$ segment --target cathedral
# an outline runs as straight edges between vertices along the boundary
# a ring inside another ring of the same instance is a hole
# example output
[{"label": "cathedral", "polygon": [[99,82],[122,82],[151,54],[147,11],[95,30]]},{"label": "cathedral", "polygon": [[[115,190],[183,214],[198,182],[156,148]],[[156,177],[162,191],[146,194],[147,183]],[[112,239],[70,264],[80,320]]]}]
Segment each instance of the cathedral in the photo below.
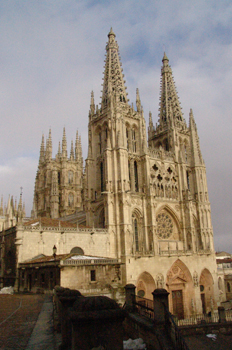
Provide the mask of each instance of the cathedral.
[{"label": "cathedral", "polygon": [[[75,145],[71,144],[70,157],[67,153],[67,143],[64,129],[62,143],[58,150],[56,157],[52,159],[52,147],[51,130],[45,146],[44,136],[41,144],[38,170],[36,176],[32,217],[60,218],[95,228],[103,232],[101,237],[92,234],[92,239],[100,255],[118,259],[122,265],[122,283],[132,283],[136,285],[138,295],[151,299],[151,292],[156,288],[166,288],[170,294],[170,309],[180,317],[199,312],[209,312],[218,306],[218,286],[210,205],[208,194],[205,163],[202,157],[196,123],[191,109],[188,124],[184,119],[168,59],[165,52],[162,60],[160,102],[158,120],[154,125],[151,113],[149,114],[148,134],[138,88],[136,91],[136,107],[129,103],[118,45],[112,28],[108,35],[101,102],[99,106],[95,104],[93,91],[91,95],[88,129],[88,153],[84,169],[80,136],[77,135]],[[90,254],[97,253],[87,243],[79,244],[81,249]],[[80,240],[76,234],[77,241],[84,242],[84,238]],[[59,241],[57,245],[59,251]]]}]

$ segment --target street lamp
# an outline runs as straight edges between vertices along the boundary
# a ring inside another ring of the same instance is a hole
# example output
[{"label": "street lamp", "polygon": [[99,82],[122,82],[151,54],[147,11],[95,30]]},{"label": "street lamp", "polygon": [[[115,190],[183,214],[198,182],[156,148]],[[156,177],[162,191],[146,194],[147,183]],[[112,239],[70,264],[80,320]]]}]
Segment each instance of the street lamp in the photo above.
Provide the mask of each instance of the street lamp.
[{"label": "street lamp", "polygon": [[54,244],[53,251],[53,256],[55,260],[57,250],[56,246]]}]

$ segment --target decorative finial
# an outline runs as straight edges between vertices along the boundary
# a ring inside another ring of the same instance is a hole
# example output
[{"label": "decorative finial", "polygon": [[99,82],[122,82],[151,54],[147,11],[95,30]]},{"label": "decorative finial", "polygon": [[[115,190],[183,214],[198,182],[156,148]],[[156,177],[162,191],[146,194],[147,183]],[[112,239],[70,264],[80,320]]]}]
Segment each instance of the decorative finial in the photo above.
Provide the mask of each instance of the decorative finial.
[{"label": "decorative finial", "polygon": [[162,61],[162,62],[167,61],[169,62],[169,58],[168,60],[166,53],[164,51],[164,55]]},{"label": "decorative finial", "polygon": [[114,37],[116,36],[112,29],[112,26],[108,35],[109,38],[112,34]]}]

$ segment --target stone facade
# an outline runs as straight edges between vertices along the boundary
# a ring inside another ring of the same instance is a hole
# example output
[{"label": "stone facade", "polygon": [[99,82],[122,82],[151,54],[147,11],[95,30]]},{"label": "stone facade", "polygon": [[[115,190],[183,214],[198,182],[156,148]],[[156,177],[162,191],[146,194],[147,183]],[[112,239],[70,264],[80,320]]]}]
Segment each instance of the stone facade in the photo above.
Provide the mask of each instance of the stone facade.
[{"label": "stone facade", "polygon": [[65,127],[63,130],[62,149],[59,144],[57,156],[53,159],[52,156],[52,143],[51,130],[49,130],[49,136],[46,142],[46,148],[44,142],[44,137],[43,135],[40,150],[40,155],[38,169],[35,182],[34,196],[34,200],[32,213],[32,217],[46,217],[55,218],[62,217],[66,215],[70,215],[82,209],[82,193],[83,161],[82,154],[81,141],[77,131],[74,151],[73,141],[71,144],[70,158],[67,154],[67,144],[65,131]]},{"label": "stone facade", "polygon": [[[121,271],[121,265],[117,259],[104,258],[92,256],[80,255],[73,253],[69,254],[64,254],[47,256],[43,254],[23,262],[19,263],[18,276],[18,291],[43,292],[49,292],[56,286],[62,286],[80,291],[82,295],[94,296],[99,295],[103,295],[114,299],[123,304],[124,300],[124,287],[122,284]],[[71,250],[81,253],[81,249],[77,247]]]},{"label": "stone facade", "polygon": [[[210,205],[208,194],[205,164],[202,157],[197,129],[192,110],[190,110],[188,126],[183,116],[169,61],[165,53],[162,62],[160,103],[158,124],[154,125],[150,112],[147,138],[146,125],[138,88],[136,92],[136,107],[129,104],[115,35],[112,29],[108,35],[102,96],[100,106],[95,105],[93,91],[91,95],[88,130],[88,153],[83,175],[81,148],[76,144],[76,157],[71,147],[70,159],[67,158],[66,138],[64,133],[62,145],[62,152],[58,152],[56,159],[52,159],[51,134],[48,139],[46,149],[42,140],[39,165],[35,186],[34,208],[33,217],[58,217],[71,214],[70,223],[81,218],[88,228],[55,229],[40,228],[39,218],[36,225],[31,224],[22,228],[18,227],[18,236],[16,240],[19,262],[41,253],[50,255],[54,243],[57,247],[57,254],[68,253],[75,246],[82,248],[85,254],[114,258],[122,263],[122,283],[134,283],[137,288],[137,293],[148,298],[152,298],[151,292],[158,287],[168,289],[170,310],[180,318],[186,317],[193,313],[208,312],[217,306],[219,299],[217,269],[214,248]],[[68,183],[69,170],[74,172],[75,187]],[[68,201],[70,192],[74,196],[73,206],[70,208]]]},{"label": "stone facade", "polygon": [[89,116],[89,144],[86,165],[86,190],[85,194],[87,223],[91,226],[108,228],[110,255],[120,258],[125,263],[124,278],[126,283],[135,283],[138,292],[149,298],[154,288],[166,288],[170,293],[170,309],[180,317],[201,311],[208,312],[217,305],[218,297],[215,256],[213,242],[213,231],[211,221],[211,212],[208,194],[205,165],[201,153],[196,125],[192,110],[190,110],[188,127],[183,117],[168,58],[164,53],[161,74],[161,93],[158,125],[154,126],[150,112],[147,141],[146,126],[138,89],[136,91],[136,110],[128,101],[115,34],[111,29],[106,49],[105,67],[101,106],[95,106],[92,92]]}]

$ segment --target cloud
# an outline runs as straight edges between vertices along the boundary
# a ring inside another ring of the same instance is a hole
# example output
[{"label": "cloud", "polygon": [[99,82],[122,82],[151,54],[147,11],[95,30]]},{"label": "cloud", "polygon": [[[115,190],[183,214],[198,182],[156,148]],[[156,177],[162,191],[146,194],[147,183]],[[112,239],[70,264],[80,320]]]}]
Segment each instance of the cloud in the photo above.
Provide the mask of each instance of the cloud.
[{"label": "cloud", "polygon": [[66,127],[69,148],[77,129],[81,132],[84,157],[87,153],[87,130],[90,93],[94,89],[96,104],[100,103],[102,77],[107,33],[112,25],[118,40],[130,102],[135,102],[135,89],[139,88],[146,119],[148,122],[148,112],[152,111],[154,124],[158,119],[160,71],[164,49],[169,57],[185,118],[187,122],[189,109],[193,108],[200,138],[200,143],[207,168],[207,176],[211,203],[215,237],[219,249],[232,249],[232,241],[227,239],[231,228],[230,212],[232,193],[229,175],[232,171],[230,151],[231,147],[231,96],[232,67],[231,63],[232,51],[232,4],[226,1],[211,1],[197,0],[192,3],[184,1],[169,1],[164,2],[147,0],[146,4],[130,0],[108,1],[77,1],[73,0],[49,1],[14,1],[8,2],[0,0],[0,128],[1,132],[0,145],[0,168],[1,192],[6,202],[9,193],[18,196],[22,185],[28,216],[31,209],[34,183],[42,133],[46,136],[51,126],[54,156],[57,151],[59,141],[62,137],[62,128]]}]

